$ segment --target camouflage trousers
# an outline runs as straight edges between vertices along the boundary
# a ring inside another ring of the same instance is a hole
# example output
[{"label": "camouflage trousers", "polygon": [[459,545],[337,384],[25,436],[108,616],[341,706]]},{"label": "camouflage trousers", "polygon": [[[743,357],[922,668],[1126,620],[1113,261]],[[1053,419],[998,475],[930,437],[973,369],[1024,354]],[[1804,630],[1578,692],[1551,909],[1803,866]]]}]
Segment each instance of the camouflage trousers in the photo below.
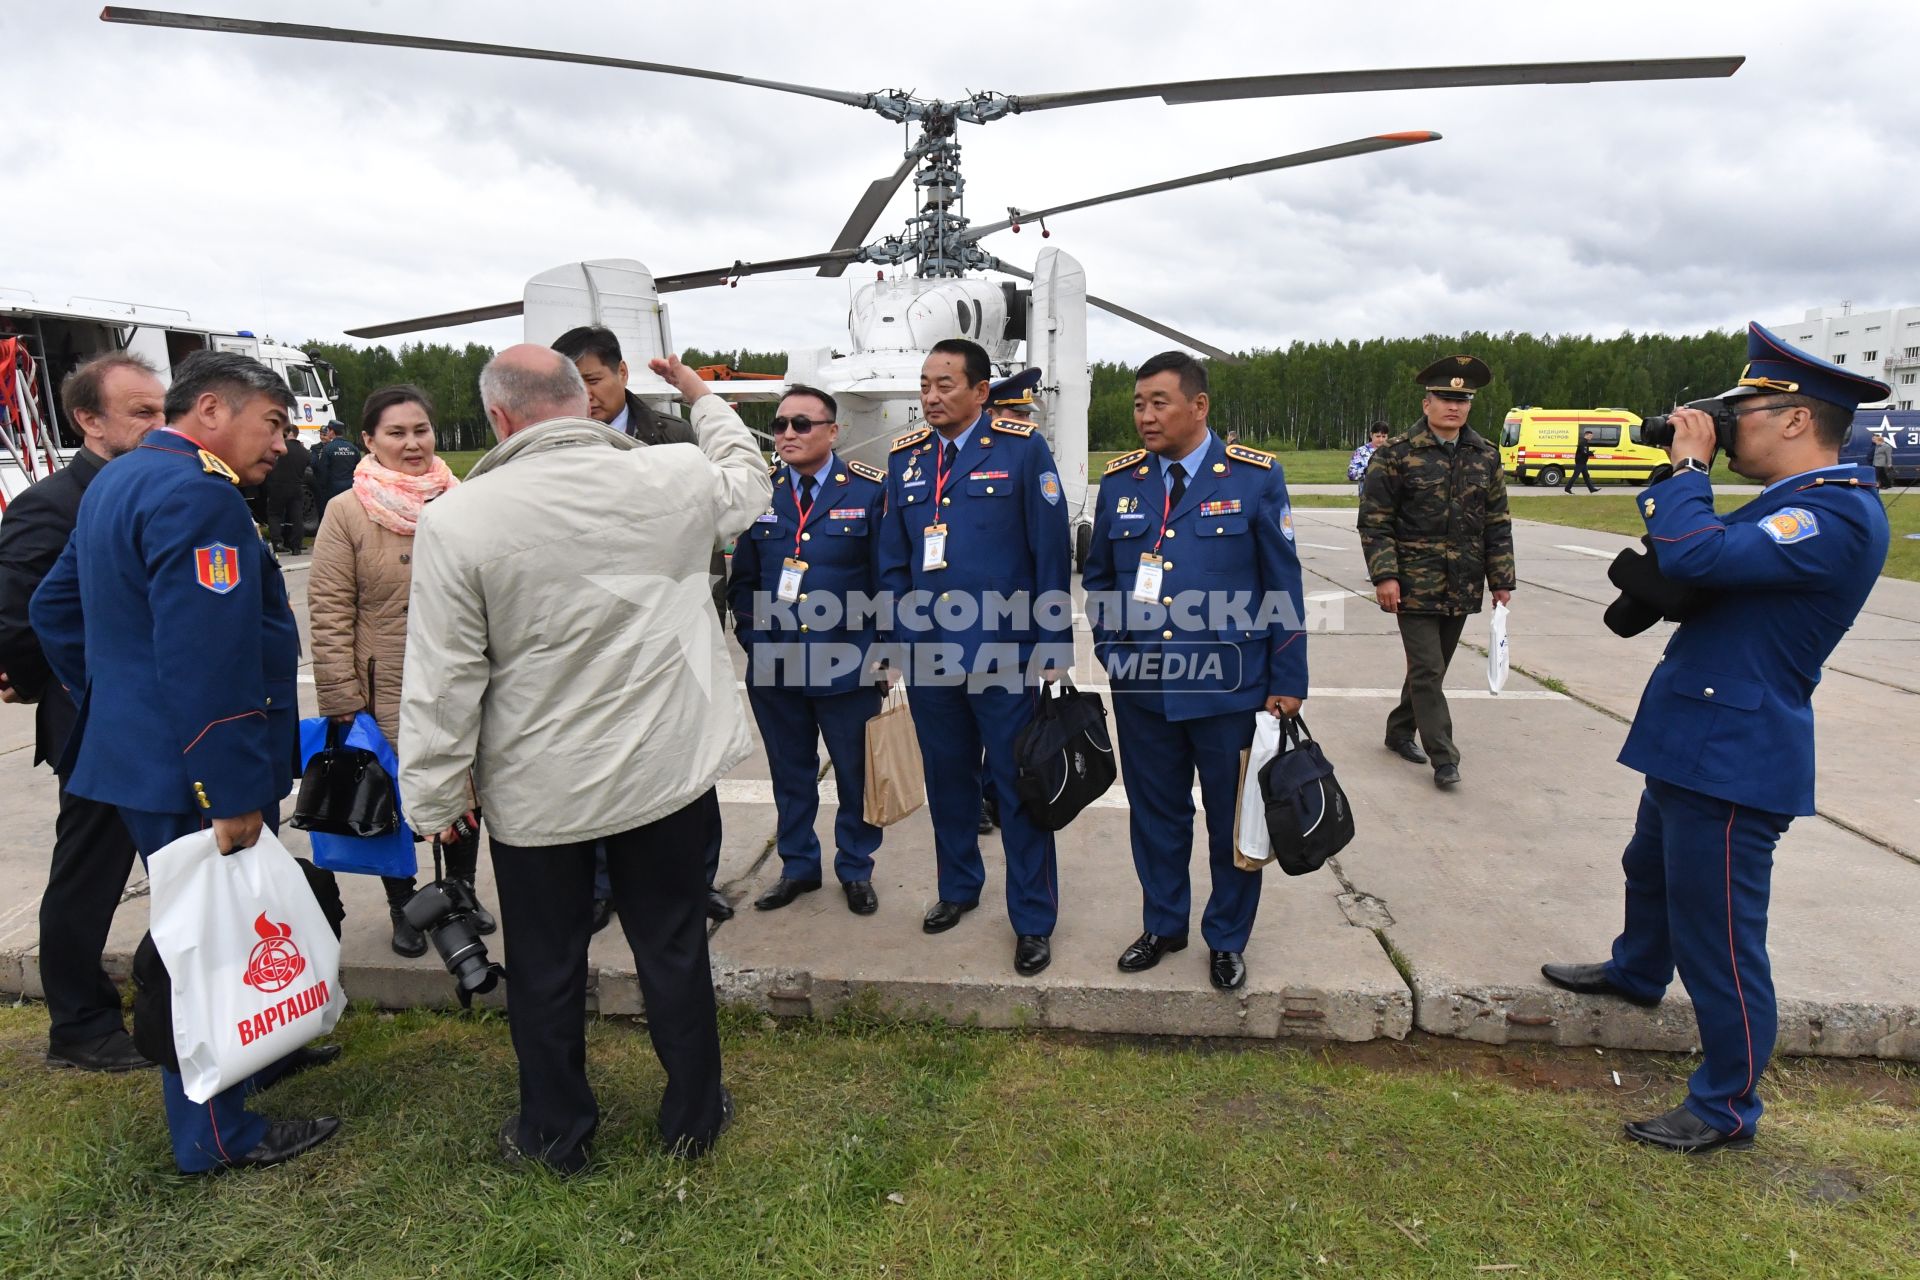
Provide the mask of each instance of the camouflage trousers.
[{"label": "camouflage trousers", "polygon": [[1390,743],[1413,739],[1417,728],[1421,743],[1434,766],[1459,763],[1459,754],[1453,741],[1451,715],[1443,690],[1443,681],[1466,623],[1466,615],[1406,614],[1396,615],[1407,663],[1400,700],[1387,719],[1386,740]]}]

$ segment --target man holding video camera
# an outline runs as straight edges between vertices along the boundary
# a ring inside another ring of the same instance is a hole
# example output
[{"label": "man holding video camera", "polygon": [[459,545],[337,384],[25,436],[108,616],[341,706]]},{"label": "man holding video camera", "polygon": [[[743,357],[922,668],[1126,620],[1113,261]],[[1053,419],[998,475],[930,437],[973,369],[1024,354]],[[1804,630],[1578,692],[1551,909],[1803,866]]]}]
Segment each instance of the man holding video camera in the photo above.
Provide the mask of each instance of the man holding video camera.
[{"label": "man holding video camera", "polygon": [[[1661,616],[1680,622],[1644,693],[1619,761],[1647,776],[1634,831],[1624,853],[1625,923],[1606,963],[1543,965],[1548,981],[1575,992],[1613,995],[1644,1006],[1658,1005],[1677,970],[1694,1004],[1703,1056],[1683,1106],[1625,1128],[1638,1141],[1689,1154],[1750,1145],[1762,1110],[1756,1087],[1775,1043],[1777,1013],[1765,937],[1774,847],[1795,816],[1814,813],[1815,754],[1811,698],[1823,665],[1867,600],[1888,551],[1889,527],[1871,468],[1838,463],[1858,403],[1887,397],[1887,385],[1801,353],[1756,324],[1749,326],[1748,364],[1734,389],[1646,422],[1642,438],[1667,447],[1675,471],[1640,498],[1652,562],[1625,555],[1610,576],[1627,594],[1607,612],[1610,627],[1633,635]],[[1721,449],[1735,472],[1766,486],[1758,498],[1724,517],[1713,511],[1710,467]]]}]

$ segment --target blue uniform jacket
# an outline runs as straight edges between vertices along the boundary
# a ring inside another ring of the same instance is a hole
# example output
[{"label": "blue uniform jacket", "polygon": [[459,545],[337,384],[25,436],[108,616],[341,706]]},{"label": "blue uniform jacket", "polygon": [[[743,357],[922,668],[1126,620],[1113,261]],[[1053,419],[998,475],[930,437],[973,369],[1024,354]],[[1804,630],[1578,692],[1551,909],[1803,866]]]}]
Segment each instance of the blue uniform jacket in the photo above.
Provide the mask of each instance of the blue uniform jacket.
[{"label": "blue uniform jacket", "polygon": [[32,621],[53,672],[79,703],[79,722],[65,749],[70,791],[85,798],[150,812],[226,817],[273,809],[291,788],[297,729],[298,634],[279,566],[261,540],[238,488],[191,441],[167,431],[154,431],[134,450],[103,470],[84,495],[73,536],[31,603]]},{"label": "blue uniform jacket", "polygon": [[[1118,693],[1164,694],[1160,714],[1174,721],[1258,709],[1271,694],[1306,698],[1308,683],[1301,572],[1283,470],[1261,450],[1226,445],[1210,432],[1204,460],[1161,530],[1168,492],[1157,457],[1142,450],[1115,460],[1101,481],[1092,539],[1083,574],[1096,649]],[[1163,571],[1159,608],[1131,601],[1143,553],[1154,553],[1157,543]]]},{"label": "blue uniform jacket", "polygon": [[1811,698],[1825,661],[1852,623],[1872,590],[1889,548],[1889,526],[1869,467],[1815,472],[1786,480],[1726,517],[1714,513],[1709,479],[1696,472],[1682,472],[1644,491],[1640,507],[1663,575],[1714,593],[1704,607],[1676,630],[1649,680],[1619,761],[1651,777],[1740,805],[1791,815],[1813,814],[1816,759]]},{"label": "blue uniform jacket", "polygon": [[[970,672],[983,643],[1012,644],[1025,666],[1037,644],[1046,643],[1054,663],[1063,668],[1071,662],[1071,538],[1060,478],[1049,448],[1031,424],[992,420],[984,413],[958,440],[957,461],[936,501],[938,434],[925,427],[897,439],[889,458],[879,554],[881,588],[894,598],[897,618],[889,639],[914,644],[933,642],[957,645]],[[1012,620],[985,607],[967,610],[959,626],[942,623],[934,606],[944,593],[982,606],[991,597],[1016,602]],[[938,519],[947,525],[946,568],[923,569],[923,531]],[[909,592],[926,592],[923,617],[915,618],[900,608]],[[1039,597],[1070,601],[1049,615]]]},{"label": "blue uniform jacket", "polygon": [[[781,646],[781,661],[771,668],[782,687],[799,688],[786,673],[805,671],[805,692],[818,696],[851,691],[862,683],[867,651],[877,638],[872,612],[862,605],[858,619],[848,617],[848,596],[857,594],[871,600],[878,594],[878,548],[884,472],[830,455],[802,529],[797,488],[799,477],[785,464],[774,465],[772,506],[736,539],[726,594],[736,636],[751,658],[767,645]],[[806,562],[799,604],[780,604],[776,595],[784,561],[791,556]],[[856,650],[861,660],[849,671],[839,659]],[[835,619],[829,626],[809,623],[809,617]],[[826,648],[807,661],[805,651]],[[764,626],[756,626],[756,593],[759,614]]]}]

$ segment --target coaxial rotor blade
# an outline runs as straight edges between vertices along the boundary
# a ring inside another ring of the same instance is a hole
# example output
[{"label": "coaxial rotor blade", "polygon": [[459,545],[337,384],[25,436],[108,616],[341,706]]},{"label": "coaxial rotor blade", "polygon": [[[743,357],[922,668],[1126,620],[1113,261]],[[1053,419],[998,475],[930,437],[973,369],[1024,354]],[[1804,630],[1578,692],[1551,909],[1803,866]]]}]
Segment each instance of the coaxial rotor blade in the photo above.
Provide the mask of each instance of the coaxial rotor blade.
[{"label": "coaxial rotor blade", "polygon": [[456,52],[643,71],[736,84],[807,96],[864,108],[871,106],[872,95],[755,78],[711,70],[570,52],[310,25],[241,19],[109,6],[102,10],[101,19],[107,22],[187,30],[245,34],[306,40]]},{"label": "coaxial rotor blade", "polygon": [[1429,131],[1410,131],[1379,135],[1184,177],[1038,210],[1021,211],[1018,218],[974,226],[967,230],[965,238],[972,241],[1013,226],[1016,221],[1025,222],[1111,202],[1270,171],[1440,140],[1441,134]]},{"label": "coaxial rotor blade", "polygon": [[1013,113],[1154,97],[1173,105],[1251,98],[1416,89],[1537,84],[1552,84],[1723,77],[1732,75],[1744,62],[1744,56],[1540,63],[1317,72],[1238,77],[1129,86],[1098,90],[1009,96]]},{"label": "coaxial rotor blade", "polygon": [[737,261],[731,266],[669,276],[655,277],[655,287],[658,294],[718,285],[750,275],[803,269],[831,263],[849,263],[859,256],[860,248],[830,250],[824,253],[758,263]]},{"label": "coaxial rotor blade", "polygon": [[[834,245],[835,250],[856,249],[864,243],[893,194],[913,171],[920,158],[918,151],[909,151],[895,172],[870,184],[846,222]],[[822,265],[817,274],[824,277],[837,277],[843,274],[849,264],[843,261]]]},{"label": "coaxial rotor blade", "polygon": [[[1245,363],[1238,357],[1181,331],[1117,304],[1089,294],[1086,299],[1088,303],[1227,364]],[[1032,282],[1036,278],[1029,272],[995,258],[989,269]]]},{"label": "coaxial rotor blade", "polygon": [[348,335],[361,338],[377,338],[498,319],[509,318],[523,314],[525,304],[519,300],[495,305],[445,313],[408,320],[364,327],[345,331]]}]

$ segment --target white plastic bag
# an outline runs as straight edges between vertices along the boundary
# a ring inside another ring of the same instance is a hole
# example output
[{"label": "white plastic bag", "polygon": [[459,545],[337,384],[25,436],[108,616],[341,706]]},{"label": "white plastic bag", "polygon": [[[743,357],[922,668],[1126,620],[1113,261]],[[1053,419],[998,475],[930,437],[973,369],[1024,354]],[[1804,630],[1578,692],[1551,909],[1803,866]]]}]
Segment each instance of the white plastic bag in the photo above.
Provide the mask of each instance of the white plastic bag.
[{"label": "white plastic bag", "polygon": [[1496,695],[1501,692],[1507,679],[1509,667],[1508,605],[1496,603],[1490,618],[1490,640],[1488,648],[1487,680],[1490,692]]},{"label": "white plastic bag", "polygon": [[1255,732],[1251,746],[1243,755],[1243,765],[1236,808],[1235,843],[1236,864],[1247,870],[1257,870],[1271,860],[1272,853],[1266,820],[1265,801],[1258,779],[1259,772],[1280,750],[1282,739],[1281,719],[1264,711],[1255,713]]},{"label": "white plastic bag", "polygon": [[171,978],[174,1041],[187,1097],[202,1103],[333,1028],[347,1002],[338,980],[340,946],[300,868],[270,830],[263,830],[255,847],[222,857],[210,829],[171,842],[147,860],[151,894],[151,935]]}]

